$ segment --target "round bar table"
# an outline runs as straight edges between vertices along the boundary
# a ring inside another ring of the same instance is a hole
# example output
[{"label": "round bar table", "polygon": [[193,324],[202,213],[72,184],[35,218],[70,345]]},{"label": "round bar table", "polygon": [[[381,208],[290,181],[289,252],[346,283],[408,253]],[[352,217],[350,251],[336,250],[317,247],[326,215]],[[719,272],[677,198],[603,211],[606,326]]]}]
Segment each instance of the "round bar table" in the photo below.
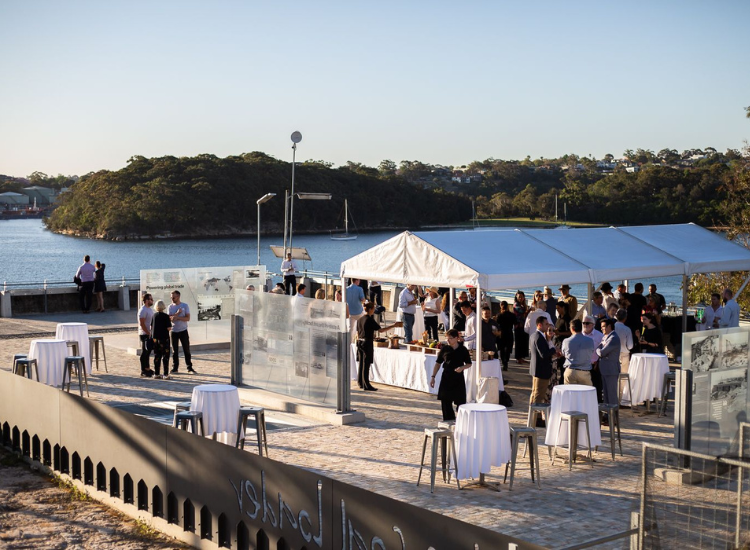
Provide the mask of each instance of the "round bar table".
[{"label": "round bar table", "polygon": [[92,367],[90,357],[90,346],[88,328],[87,323],[58,323],[56,330],[56,339],[67,341],[77,341],[79,355],[84,357],[86,372],[89,377],[92,373]]},{"label": "round bar table", "polygon": [[237,387],[231,385],[209,384],[197,386],[193,388],[190,411],[202,411],[205,436],[210,436],[216,439],[217,434],[221,434],[223,443],[234,445],[235,437],[230,438],[229,433],[236,436],[238,416],[240,407],[240,402]]},{"label": "round bar table", "polygon": [[484,474],[489,473],[492,466],[499,466],[507,463],[511,460],[510,433],[507,411],[505,407],[501,405],[482,403],[472,403],[459,406],[454,435],[457,459],[457,479],[479,478],[480,484],[484,484]]},{"label": "round bar table", "polygon": [[[546,429],[545,444],[549,446],[568,444],[568,434],[567,425],[563,425],[558,435],[558,428],[561,413],[571,411],[585,412],[588,416],[589,429],[592,448],[601,444],[601,431],[596,390],[593,386],[574,384],[555,385],[552,392],[550,412]],[[578,430],[578,447],[587,447],[586,432],[582,429]]]},{"label": "round bar table", "polygon": [[65,359],[68,355],[68,348],[65,340],[53,339],[36,339],[31,341],[29,350],[28,359],[37,359],[37,364],[39,375],[39,380],[44,384],[57,387],[61,386],[63,377]]},{"label": "round bar table", "polygon": [[668,357],[662,354],[638,353],[631,356],[629,369],[630,385],[632,389],[632,400],[626,383],[623,393],[623,401],[636,405],[643,402],[661,398],[662,394],[664,374],[670,373]]}]

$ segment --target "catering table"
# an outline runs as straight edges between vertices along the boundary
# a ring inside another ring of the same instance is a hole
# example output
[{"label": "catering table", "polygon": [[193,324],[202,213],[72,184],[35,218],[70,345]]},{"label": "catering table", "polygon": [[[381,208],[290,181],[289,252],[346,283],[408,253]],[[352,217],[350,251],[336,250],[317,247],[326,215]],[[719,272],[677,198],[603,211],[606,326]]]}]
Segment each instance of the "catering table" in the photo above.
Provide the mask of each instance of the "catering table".
[{"label": "catering table", "polygon": [[[437,394],[442,373],[442,367],[437,374],[434,388],[430,388],[430,381],[437,358],[437,354],[428,354],[421,352],[414,352],[402,349],[375,348],[370,374],[371,381],[388,385],[406,388],[433,394]],[[504,390],[500,360],[482,361],[482,377],[498,377],[500,391]],[[356,345],[352,344],[350,357],[351,373],[352,380],[357,380]],[[466,380],[470,380],[471,368],[463,373]]]},{"label": "catering table", "polygon": [[481,403],[462,404],[458,410],[454,435],[458,465],[457,470],[458,479],[481,478],[480,474],[489,473],[492,466],[499,466],[510,461],[511,453],[510,431],[506,407],[500,405]]},{"label": "catering table", "polygon": [[56,331],[56,339],[67,341],[77,341],[79,346],[78,351],[80,355],[84,357],[87,376],[92,374],[92,367],[90,357],[90,344],[89,340],[88,327],[86,323],[58,323]]},{"label": "catering table", "polygon": [[630,384],[633,395],[631,400],[628,384],[624,384],[623,401],[638,404],[649,400],[661,398],[664,374],[669,373],[669,364],[667,356],[662,354],[637,353],[631,356],[629,370]]},{"label": "catering table", "polygon": [[53,339],[36,339],[31,341],[28,356],[29,359],[36,359],[39,374],[39,378],[42,383],[53,386],[61,386],[63,378],[65,358],[68,356],[68,348],[65,340]]},{"label": "catering table", "polygon": [[[568,425],[564,422],[558,438],[558,427],[561,413],[571,411],[579,411],[588,414],[589,430],[592,447],[601,445],[601,428],[599,420],[598,402],[595,387],[576,384],[555,385],[552,392],[550,413],[546,423],[546,431],[545,444],[549,446],[568,444]],[[587,447],[587,443],[585,429],[578,429],[578,446]]]},{"label": "catering table", "polygon": [[193,388],[190,411],[199,411],[203,413],[203,424],[206,436],[213,436],[221,433],[223,443],[234,444],[235,436],[230,438],[229,434],[236,434],[238,417],[240,406],[238,388],[232,385],[216,384],[198,385]]}]

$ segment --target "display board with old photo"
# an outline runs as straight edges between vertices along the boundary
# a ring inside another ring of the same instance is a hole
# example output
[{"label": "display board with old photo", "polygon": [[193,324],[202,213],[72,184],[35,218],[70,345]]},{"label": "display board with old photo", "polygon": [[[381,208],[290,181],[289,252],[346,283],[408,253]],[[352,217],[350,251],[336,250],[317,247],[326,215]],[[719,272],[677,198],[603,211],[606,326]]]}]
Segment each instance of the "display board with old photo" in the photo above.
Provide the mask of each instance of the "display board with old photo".
[{"label": "display board with old photo", "polygon": [[338,344],[339,333],[345,332],[344,324],[345,306],[338,302],[310,299],[262,292],[238,291],[236,295],[236,310],[243,319],[243,356],[242,379],[245,384],[319,403],[335,404],[338,366],[341,359]]},{"label": "display board with old photo", "polygon": [[192,343],[200,343],[230,340],[231,315],[235,312],[236,302],[234,294],[235,289],[243,289],[254,280],[247,277],[250,275],[265,278],[265,266],[223,266],[221,267],[186,268],[144,270],[140,272],[141,291],[150,293],[156,301],[163,300],[168,307],[171,302],[171,294],[174,289],[180,291],[180,300],[190,308],[189,332]]},{"label": "display board with old photo", "polygon": [[713,455],[732,454],[738,443],[739,423],[747,421],[749,404],[748,397],[748,375],[750,364],[750,330],[743,328],[731,328],[687,333],[683,334],[683,368],[693,370],[693,379],[691,431],[691,450]]}]

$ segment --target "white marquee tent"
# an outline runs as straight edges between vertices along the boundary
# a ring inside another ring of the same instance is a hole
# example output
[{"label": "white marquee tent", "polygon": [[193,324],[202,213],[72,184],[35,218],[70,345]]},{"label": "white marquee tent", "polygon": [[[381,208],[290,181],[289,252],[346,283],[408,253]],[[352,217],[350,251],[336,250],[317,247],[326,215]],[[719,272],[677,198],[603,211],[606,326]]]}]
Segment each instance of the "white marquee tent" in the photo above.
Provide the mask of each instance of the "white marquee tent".
[{"label": "white marquee tent", "polygon": [[[730,241],[715,233],[691,223],[687,224],[554,230],[488,230],[468,231],[404,232],[345,261],[341,266],[341,277],[455,288],[475,287],[479,290],[498,290],[557,284],[589,284],[589,291],[602,282],[651,277],[682,276],[684,284],[690,274],[735,271],[750,271],[750,250]],[[683,330],[686,324],[687,284],[683,285]]]}]

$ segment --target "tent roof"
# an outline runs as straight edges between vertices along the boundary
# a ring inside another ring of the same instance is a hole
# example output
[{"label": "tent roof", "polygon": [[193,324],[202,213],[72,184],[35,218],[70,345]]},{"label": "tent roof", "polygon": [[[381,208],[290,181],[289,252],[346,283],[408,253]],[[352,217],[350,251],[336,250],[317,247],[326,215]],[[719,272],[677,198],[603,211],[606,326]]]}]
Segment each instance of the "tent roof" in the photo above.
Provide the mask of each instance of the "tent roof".
[{"label": "tent roof", "polygon": [[569,229],[565,231],[545,230],[515,230],[404,232],[342,263],[341,275],[372,280],[455,287],[478,286],[485,289],[515,288],[551,284],[600,283],[604,281],[722,271],[750,270],[750,251],[692,223],[679,225]]}]

